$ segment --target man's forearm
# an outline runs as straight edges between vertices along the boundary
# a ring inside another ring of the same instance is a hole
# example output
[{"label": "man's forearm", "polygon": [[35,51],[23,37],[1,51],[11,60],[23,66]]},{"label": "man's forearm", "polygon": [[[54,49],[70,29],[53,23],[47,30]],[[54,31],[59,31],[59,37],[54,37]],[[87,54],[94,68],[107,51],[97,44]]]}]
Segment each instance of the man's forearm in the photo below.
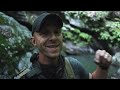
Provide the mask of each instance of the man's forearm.
[{"label": "man's forearm", "polygon": [[92,73],[92,79],[107,79],[108,75],[108,70],[104,70],[102,69],[98,66],[96,70]]}]

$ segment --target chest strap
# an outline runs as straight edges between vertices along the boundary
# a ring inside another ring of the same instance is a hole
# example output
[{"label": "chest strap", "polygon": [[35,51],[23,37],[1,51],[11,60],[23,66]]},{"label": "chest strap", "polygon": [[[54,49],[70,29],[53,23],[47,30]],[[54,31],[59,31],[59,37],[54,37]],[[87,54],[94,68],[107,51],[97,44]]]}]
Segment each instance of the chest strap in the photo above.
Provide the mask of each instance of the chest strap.
[{"label": "chest strap", "polygon": [[75,79],[75,75],[72,67],[69,60],[66,58],[65,59],[65,72],[68,79]]}]

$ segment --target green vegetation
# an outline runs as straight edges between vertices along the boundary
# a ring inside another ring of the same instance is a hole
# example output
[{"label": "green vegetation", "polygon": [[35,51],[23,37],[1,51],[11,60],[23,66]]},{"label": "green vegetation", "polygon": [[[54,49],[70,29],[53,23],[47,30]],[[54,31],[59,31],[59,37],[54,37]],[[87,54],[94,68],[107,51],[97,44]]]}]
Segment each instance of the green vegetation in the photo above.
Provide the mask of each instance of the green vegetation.
[{"label": "green vegetation", "polygon": [[[93,39],[97,41],[98,42],[102,45],[103,49],[107,50],[107,49],[112,47],[116,47],[116,45],[119,49],[120,45],[120,17],[116,16],[118,15],[113,15],[110,13],[114,13],[116,12],[104,11],[67,11],[63,13],[65,14],[67,21],[68,19],[69,23],[65,24],[63,30],[63,32],[65,39],[69,40],[76,44],[78,43],[82,43],[84,42],[80,42],[82,41],[86,42],[83,45],[83,46],[88,44],[89,45],[94,42]],[[108,48],[104,47],[105,43],[106,44],[105,42],[107,42],[107,44]],[[103,45],[101,44],[102,42],[103,44]],[[83,44],[79,44],[81,45]],[[73,25],[70,25],[71,24]]]}]

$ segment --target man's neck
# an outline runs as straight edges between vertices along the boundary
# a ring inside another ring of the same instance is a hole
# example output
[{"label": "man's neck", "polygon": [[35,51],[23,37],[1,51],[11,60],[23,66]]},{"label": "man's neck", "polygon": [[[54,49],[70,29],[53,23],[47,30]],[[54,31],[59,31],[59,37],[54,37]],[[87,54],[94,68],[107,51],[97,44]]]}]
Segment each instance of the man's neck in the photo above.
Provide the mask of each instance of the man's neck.
[{"label": "man's neck", "polygon": [[56,65],[59,58],[59,57],[54,58],[50,58],[46,56],[42,53],[39,53],[39,59],[38,59],[40,63],[46,65],[50,65],[51,64]]}]

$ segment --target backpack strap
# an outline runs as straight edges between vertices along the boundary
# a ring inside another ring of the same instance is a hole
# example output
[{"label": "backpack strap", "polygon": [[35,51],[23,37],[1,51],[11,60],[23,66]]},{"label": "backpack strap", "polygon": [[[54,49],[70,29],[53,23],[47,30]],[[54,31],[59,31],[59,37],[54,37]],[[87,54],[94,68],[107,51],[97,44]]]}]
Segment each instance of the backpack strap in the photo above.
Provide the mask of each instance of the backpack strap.
[{"label": "backpack strap", "polygon": [[69,60],[66,58],[65,59],[65,72],[68,79],[75,79],[75,75],[72,67]]},{"label": "backpack strap", "polygon": [[28,69],[26,69],[21,72],[16,76],[15,75],[14,79],[19,79],[30,71],[30,69],[26,68]]},{"label": "backpack strap", "polygon": [[38,67],[34,67],[31,71],[26,74],[26,78],[30,79],[31,78],[35,76],[35,75],[39,75],[41,72],[41,71]]}]

